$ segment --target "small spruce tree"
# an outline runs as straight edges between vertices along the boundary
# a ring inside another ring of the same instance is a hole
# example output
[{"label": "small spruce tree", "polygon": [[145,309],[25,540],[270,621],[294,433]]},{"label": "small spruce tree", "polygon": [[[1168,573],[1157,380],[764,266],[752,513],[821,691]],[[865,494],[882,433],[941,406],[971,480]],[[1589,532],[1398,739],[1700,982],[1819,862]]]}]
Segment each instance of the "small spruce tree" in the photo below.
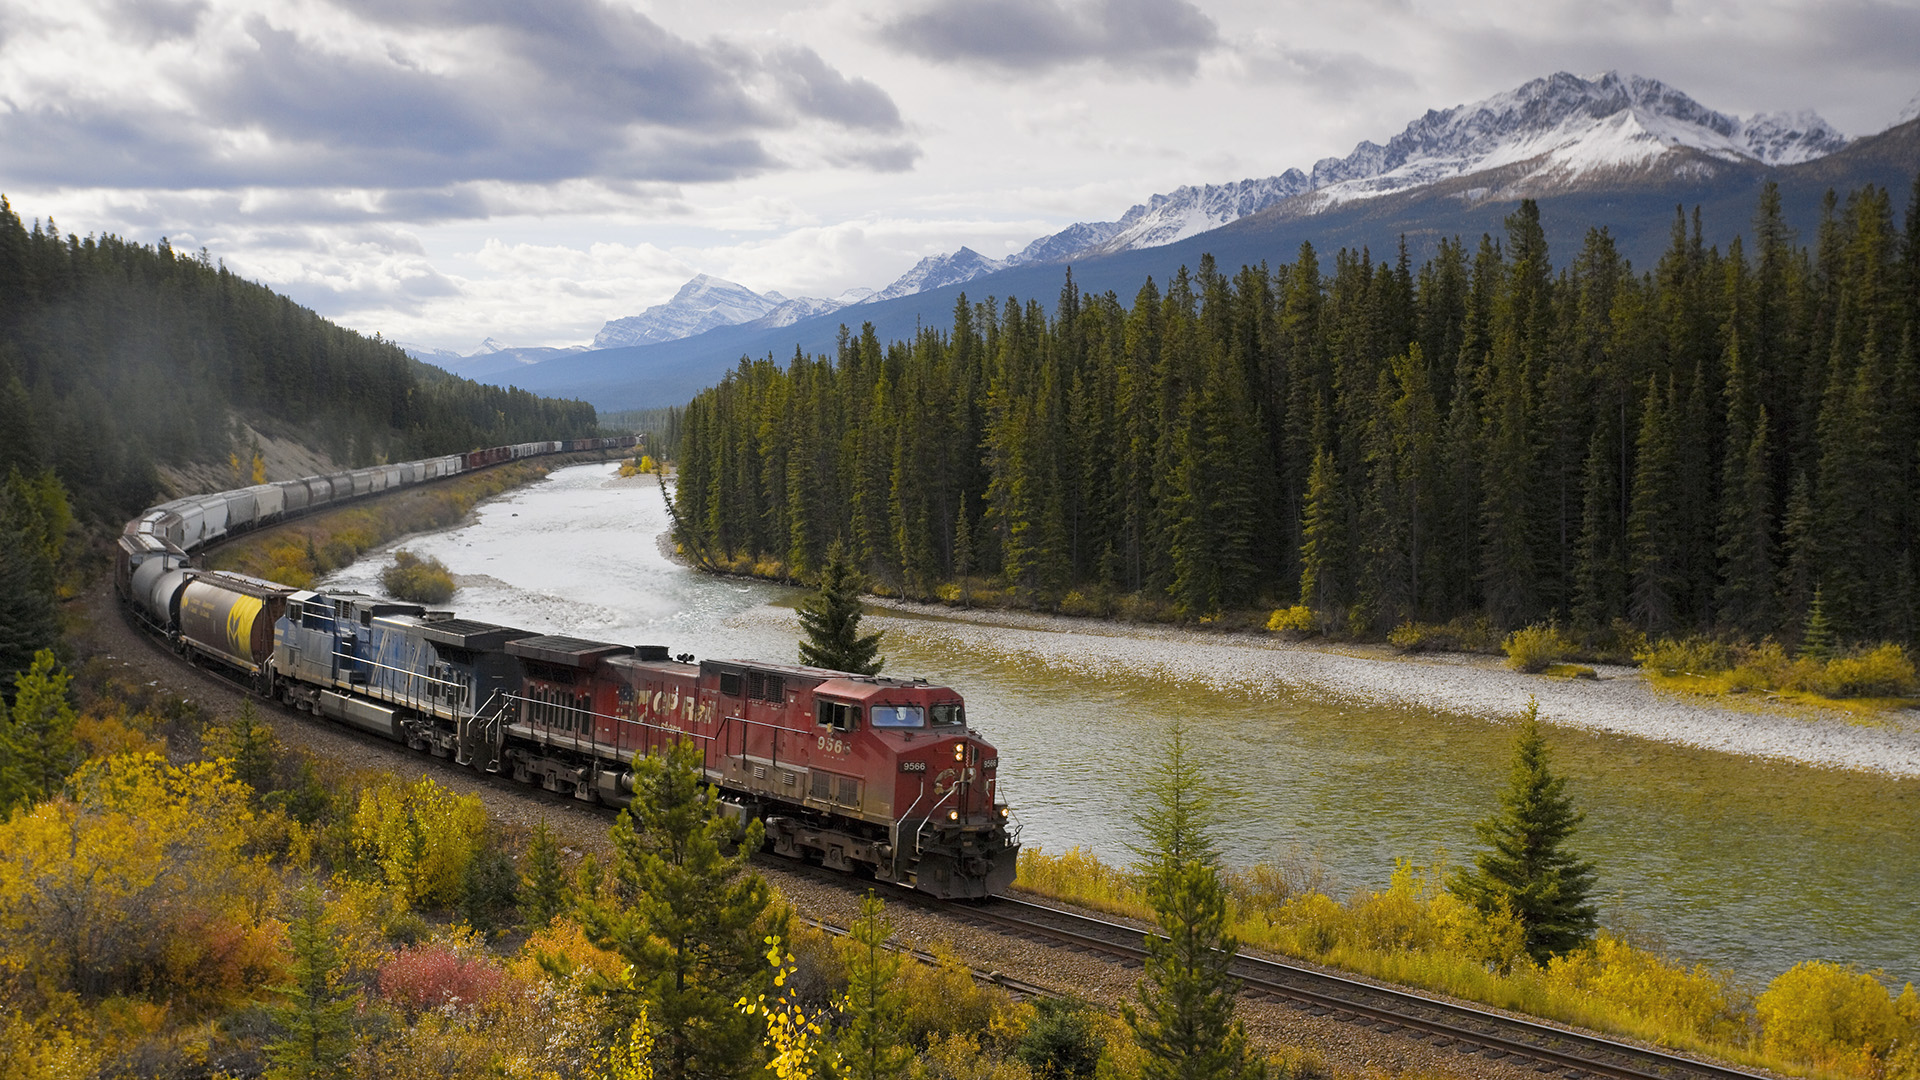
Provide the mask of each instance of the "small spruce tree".
[{"label": "small spruce tree", "polygon": [[1459,868],[1449,885],[1450,890],[1487,914],[1508,909],[1524,929],[1526,950],[1535,962],[1544,964],[1551,956],[1566,953],[1589,940],[1597,924],[1597,909],[1589,902],[1594,882],[1594,865],[1564,847],[1584,818],[1566,792],[1566,779],[1551,772],[1547,747],[1539,726],[1537,701],[1531,701],[1521,718],[1507,790],[1501,794],[1501,810],[1476,826],[1476,832],[1489,849],[1476,856],[1474,869]]},{"label": "small spruce tree", "polygon": [[905,1033],[906,993],[896,983],[902,960],[901,955],[885,947],[893,929],[884,916],[884,903],[870,891],[862,901],[860,917],[851,925],[848,936],[836,944],[848,976],[848,989],[839,1003],[843,1024],[836,1039],[842,1080],[888,1080],[906,1076],[915,1056]]},{"label": "small spruce tree", "polygon": [[763,840],[763,826],[755,820],[736,846],[732,822],[722,814],[717,790],[703,780],[701,749],[689,740],[675,744],[665,755],[640,758],[636,768],[636,799],[616,820],[611,837],[615,851],[612,882],[595,897],[583,897],[578,907],[583,928],[594,945],[616,952],[632,966],[632,981],[589,979],[588,987],[606,999],[623,1027],[644,1014],[652,1025],[652,1074],[660,1080],[711,1080],[758,1075],[762,1025],[757,1017],[740,1012],[735,1003],[765,993],[771,982],[763,941],[769,930],[784,938],[784,920],[768,918],[772,892],[763,878],[745,865]]},{"label": "small spruce tree", "polygon": [[1820,662],[1828,661],[1834,655],[1835,637],[1829,618],[1826,613],[1822,588],[1816,587],[1808,609],[1802,633],[1802,639],[1798,652],[1800,657]]},{"label": "small spruce tree", "polygon": [[202,737],[202,752],[211,758],[230,760],[234,777],[249,786],[253,793],[251,800],[257,807],[265,795],[273,789],[280,746],[270,725],[262,721],[252,701],[243,701],[238,714],[226,723],[208,728]]},{"label": "small spruce tree", "polygon": [[571,887],[562,862],[559,844],[546,821],[542,820],[536,825],[529,844],[521,877],[519,900],[522,917],[529,930],[538,930],[546,927],[569,908]]},{"label": "small spruce tree", "polygon": [[294,916],[288,927],[292,962],[288,969],[288,982],[274,988],[284,1001],[270,1012],[271,1017],[287,1034],[267,1045],[266,1052],[271,1065],[266,1074],[269,1080],[319,1080],[350,1075],[348,1055],[352,1047],[351,1016],[354,1000],[337,992],[334,973],[343,965],[339,944],[326,923],[324,902],[318,888],[310,883],[298,893]]},{"label": "small spruce tree", "polygon": [[1041,998],[1032,1002],[1035,1012],[1013,1056],[1027,1066],[1035,1080],[1093,1080],[1105,1045],[1092,1020],[1092,1006],[1083,1001],[1069,998]]},{"label": "small spruce tree", "polygon": [[1229,972],[1239,945],[1228,931],[1226,890],[1217,865],[1218,853],[1209,833],[1216,819],[1212,803],[1201,785],[1200,765],[1190,758],[1182,729],[1176,726],[1164,747],[1139,824],[1147,842],[1135,850],[1145,861],[1147,895],[1161,933],[1147,935],[1145,974],[1138,988],[1139,1005],[1123,1004],[1122,1015],[1144,1053],[1142,1080],[1262,1080],[1265,1066],[1249,1049],[1244,1026],[1234,1015],[1238,983]]},{"label": "small spruce tree", "polygon": [[7,723],[0,730],[0,790],[0,812],[20,802],[30,802],[55,793],[80,759],[74,732],[77,718],[67,696],[71,677],[47,648],[36,652],[29,669],[14,676],[15,695]]},{"label": "small spruce tree", "polygon": [[799,645],[800,663],[810,666],[865,675],[878,674],[885,660],[877,654],[883,633],[860,634],[861,615],[858,577],[851,567],[842,543],[836,541],[829,547],[827,563],[822,572],[817,592],[800,604],[800,622],[806,637]]}]

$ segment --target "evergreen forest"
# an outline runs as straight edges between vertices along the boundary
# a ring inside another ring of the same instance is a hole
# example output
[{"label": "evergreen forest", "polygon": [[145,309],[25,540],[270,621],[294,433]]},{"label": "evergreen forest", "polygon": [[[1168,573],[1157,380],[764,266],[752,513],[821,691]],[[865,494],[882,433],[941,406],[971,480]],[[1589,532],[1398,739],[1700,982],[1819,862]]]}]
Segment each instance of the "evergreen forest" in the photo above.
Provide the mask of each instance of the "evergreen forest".
[{"label": "evergreen forest", "polygon": [[597,430],[592,406],[474,383],[416,362],[390,341],[345,329],[198,254],[177,253],[165,240],[151,247],[108,236],[62,236],[52,220],[28,225],[0,196],[0,473],[56,471],[85,518],[115,524],[156,500],[160,488],[154,465],[225,460],[233,449],[236,416],[274,427],[352,467],[521,441],[592,436]]},{"label": "evergreen forest", "polygon": [[1405,623],[1483,618],[1502,630],[1550,620],[1591,634],[1707,632],[1797,640],[1810,612],[1840,640],[1915,641],[1920,512],[1920,182],[1900,217],[1894,192],[1874,187],[1826,197],[1816,236],[1798,237],[1784,223],[1778,189],[1765,188],[1746,237],[1721,250],[1703,245],[1700,212],[1677,207],[1669,247],[1653,267],[1633,268],[1599,227],[1576,252],[1548,252],[1536,204],[1520,202],[1499,236],[1443,240],[1426,260],[1342,250],[1328,263],[1308,244],[1290,264],[1222,270],[1209,259],[1131,297],[1081,295],[1069,274],[1054,308],[1013,299],[956,303],[952,327],[889,343],[843,330],[837,354],[743,361],[680,418],[678,506],[682,542],[711,564],[811,577],[837,538],[880,585],[913,595],[954,595],[952,582],[981,582],[1034,606],[1110,610],[1127,597],[1188,620],[1259,607],[1304,605],[1326,631],[1380,636]]}]

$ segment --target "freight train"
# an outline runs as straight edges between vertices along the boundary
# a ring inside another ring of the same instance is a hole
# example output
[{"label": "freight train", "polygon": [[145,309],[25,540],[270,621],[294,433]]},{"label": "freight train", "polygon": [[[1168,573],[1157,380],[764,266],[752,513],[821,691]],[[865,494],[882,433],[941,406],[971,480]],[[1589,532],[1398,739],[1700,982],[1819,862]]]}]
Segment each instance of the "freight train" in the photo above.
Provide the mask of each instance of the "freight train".
[{"label": "freight train", "polygon": [[1012,883],[1019,849],[1017,826],[997,788],[998,752],[969,727],[963,697],[950,688],[917,680],[864,676],[804,666],[672,656],[664,645],[629,646],[526,631],[359,593],[299,589],[243,575],[194,568],[193,554],[227,535],[350,498],[534,454],[634,445],[631,439],[524,444],[180,500],[150,510],[125,527],[116,579],[131,616],[186,657],[244,681],[263,696],[455,763],[616,808],[634,797],[636,762],[687,740],[701,748],[706,779],[720,790],[722,808],[741,825],[758,818],[774,851],[913,887],[941,898],[979,898],[1003,891]]}]

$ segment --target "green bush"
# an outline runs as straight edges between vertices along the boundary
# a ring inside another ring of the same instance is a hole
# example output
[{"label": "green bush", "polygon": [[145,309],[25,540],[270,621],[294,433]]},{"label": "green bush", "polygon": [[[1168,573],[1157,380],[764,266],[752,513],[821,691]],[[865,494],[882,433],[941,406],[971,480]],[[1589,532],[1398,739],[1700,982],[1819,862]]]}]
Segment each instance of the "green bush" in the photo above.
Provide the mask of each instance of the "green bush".
[{"label": "green bush", "polygon": [[429,604],[441,604],[451,599],[456,589],[449,569],[435,557],[423,560],[408,550],[402,549],[396,552],[394,565],[382,571],[380,578],[381,585],[392,596],[412,603]]},{"label": "green bush", "polygon": [[1538,673],[1565,660],[1575,647],[1566,639],[1554,624],[1533,624],[1509,634],[1503,644],[1509,667],[1523,672]]}]

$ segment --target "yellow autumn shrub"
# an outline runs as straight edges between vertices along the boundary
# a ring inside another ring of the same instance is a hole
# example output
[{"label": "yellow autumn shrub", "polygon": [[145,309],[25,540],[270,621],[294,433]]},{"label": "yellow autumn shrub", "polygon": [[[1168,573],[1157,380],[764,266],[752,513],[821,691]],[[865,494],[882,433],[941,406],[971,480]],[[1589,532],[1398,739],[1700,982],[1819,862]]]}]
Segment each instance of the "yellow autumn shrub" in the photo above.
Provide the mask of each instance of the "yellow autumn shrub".
[{"label": "yellow autumn shrub", "polygon": [[363,871],[399,889],[408,903],[441,908],[458,901],[463,873],[482,843],[488,821],[484,805],[476,795],[457,795],[424,774],[418,781],[404,785],[389,775],[363,791],[350,823],[352,850]]}]

